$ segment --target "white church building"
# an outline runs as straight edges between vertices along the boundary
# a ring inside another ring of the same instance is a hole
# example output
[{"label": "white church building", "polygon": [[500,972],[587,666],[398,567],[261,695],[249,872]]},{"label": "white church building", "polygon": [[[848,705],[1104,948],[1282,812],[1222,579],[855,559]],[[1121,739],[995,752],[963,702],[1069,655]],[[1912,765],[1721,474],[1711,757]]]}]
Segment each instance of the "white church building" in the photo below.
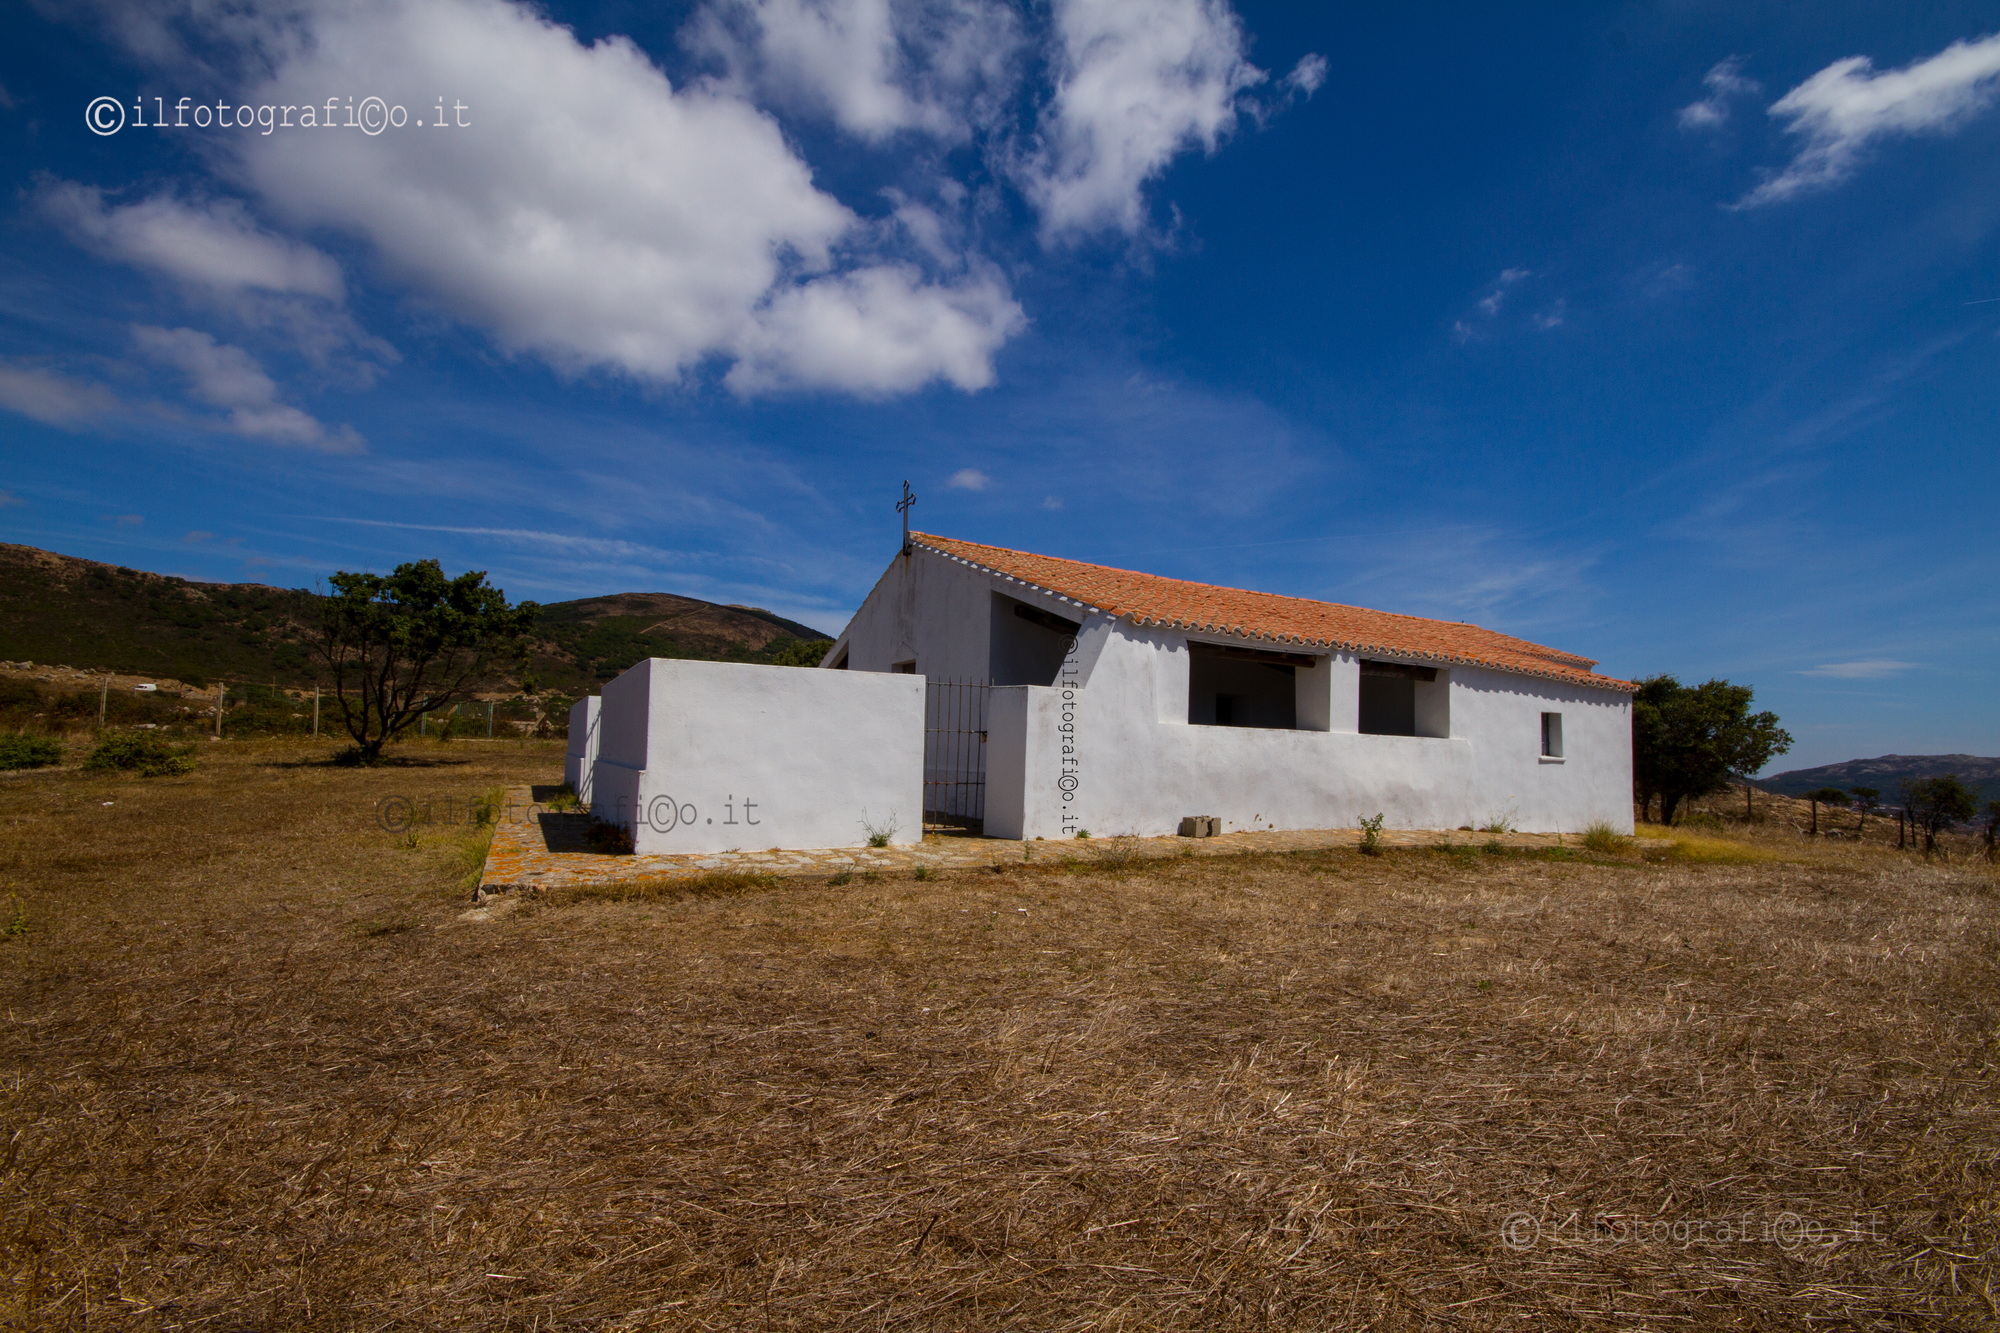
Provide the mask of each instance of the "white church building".
[{"label": "white church building", "polygon": [[[1595,661],[1474,626],[1179,580],[913,532],[817,670],[718,663],[642,662],[572,714],[571,783],[592,785],[592,810],[633,830],[639,852],[851,845],[889,828],[892,842],[915,841],[925,819],[968,824],[989,837],[1017,839],[1174,834],[1190,818],[1218,820],[1219,831],[1351,827],[1379,813],[1389,828],[1475,828],[1498,822],[1523,831],[1580,831],[1595,822],[1632,830],[1631,683],[1594,672]],[[761,817],[755,834],[733,823],[750,786]]]}]

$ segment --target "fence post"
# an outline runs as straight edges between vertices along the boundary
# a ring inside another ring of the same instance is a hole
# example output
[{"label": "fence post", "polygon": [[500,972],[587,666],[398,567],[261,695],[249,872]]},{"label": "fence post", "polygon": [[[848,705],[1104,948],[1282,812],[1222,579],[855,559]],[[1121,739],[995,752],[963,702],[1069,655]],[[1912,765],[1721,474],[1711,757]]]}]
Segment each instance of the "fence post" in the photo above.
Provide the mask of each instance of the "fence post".
[{"label": "fence post", "polygon": [[218,740],[223,736],[223,715],[226,704],[226,683],[218,682],[218,689],[214,735]]},{"label": "fence post", "polygon": [[108,696],[108,686],[110,677],[107,675],[101,679],[100,702],[98,724],[100,731],[105,727]]},{"label": "fence post", "polygon": [[486,731],[487,738],[492,738],[494,733],[494,713],[495,705],[493,701],[489,700]]},{"label": "fence post", "polygon": [[321,693],[320,686],[316,684],[314,696],[313,709],[312,735],[316,740],[320,733],[320,721]]}]

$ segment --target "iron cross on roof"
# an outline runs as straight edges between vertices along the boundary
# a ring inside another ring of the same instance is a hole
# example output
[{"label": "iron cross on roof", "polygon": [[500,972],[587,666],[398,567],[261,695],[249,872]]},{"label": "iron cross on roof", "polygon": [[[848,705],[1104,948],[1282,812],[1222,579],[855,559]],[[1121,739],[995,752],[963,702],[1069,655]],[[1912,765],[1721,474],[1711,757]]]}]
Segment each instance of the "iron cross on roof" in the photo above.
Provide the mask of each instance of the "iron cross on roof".
[{"label": "iron cross on roof", "polygon": [[902,553],[907,555],[911,548],[909,529],[909,512],[915,502],[916,496],[911,492],[907,479],[902,482],[902,496],[895,506],[901,515],[903,532],[902,543]]}]

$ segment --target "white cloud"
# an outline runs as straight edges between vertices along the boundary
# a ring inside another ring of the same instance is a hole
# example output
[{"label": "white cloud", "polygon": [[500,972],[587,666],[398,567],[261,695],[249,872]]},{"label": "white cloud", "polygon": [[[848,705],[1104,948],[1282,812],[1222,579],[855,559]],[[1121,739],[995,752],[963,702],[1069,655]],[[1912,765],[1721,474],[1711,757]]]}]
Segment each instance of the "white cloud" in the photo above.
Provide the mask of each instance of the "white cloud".
[{"label": "white cloud", "polygon": [[191,328],[133,327],[134,341],[144,353],[181,371],[188,379],[195,399],[227,412],[228,430],[245,437],[336,452],[358,452],[363,447],[360,437],[347,426],[331,430],[308,414],[280,401],[277,385],[252,356],[238,347],[218,343],[211,335]]},{"label": "white cloud", "polygon": [[[1190,146],[1213,152],[1236,125],[1239,94],[1268,77],[1244,58],[1244,36],[1238,16],[1221,0],[1057,0],[1054,7],[1056,91],[1041,119],[1039,148],[1018,166],[1020,186],[1041,213],[1045,238],[1055,239],[1107,228],[1136,234],[1144,223],[1143,187]],[[1302,83],[1319,76],[1302,64]]]},{"label": "white cloud", "polygon": [[1823,664],[1798,673],[1802,675],[1840,679],[1879,679],[1889,677],[1914,668],[1919,664],[1889,659],[1870,659],[1846,662]]},{"label": "white cloud", "polygon": [[690,25],[689,44],[723,58],[734,77],[776,103],[823,112],[842,128],[864,139],[877,140],[910,129],[957,142],[991,119],[1015,81],[1023,36],[1015,11],[991,0],[716,0]]},{"label": "white cloud", "polygon": [[214,198],[192,203],[167,193],[128,204],[107,204],[101,190],[72,182],[51,181],[38,192],[41,211],[81,246],[101,256],[160,274],[251,326],[278,330],[319,366],[336,368],[364,385],[373,381],[384,363],[399,359],[392,346],[365,333],[343,308],[345,285],[339,264],[315,247],[274,234],[257,223],[239,200]]},{"label": "white cloud", "polygon": [[[1453,338],[1461,344],[1484,338],[1507,304],[1512,292],[1519,284],[1535,275],[1531,269],[1511,267],[1502,271],[1489,286],[1485,294],[1476,302],[1474,311],[1452,323]],[[1551,329],[1562,324],[1565,316],[1565,302],[1560,298],[1531,320],[1537,328]]]},{"label": "white cloud", "polygon": [[992,358],[999,345],[1025,325],[1025,318],[998,278],[981,276],[950,287],[926,285],[913,267],[890,265],[819,278],[781,292],[733,342],[738,359],[725,381],[741,393],[788,386],[836,385],[871,394],[907,392],[940,375],[964,390],[983,388],[993,382]]},{"label": "white cloud", "polygon": [[1504,303],[1507,292],[1519,282],[1532,275],[1532,271],[1522,268],[1510,268],[1502,271],[1487,295],[1478,302],[1479,310],[1487,316],[1497,315]]},{"label": "white cloud", "polygon": [[858,217],[815,185],[772,119],[725,86],[675,88],[632,42],[615,36],[584,47],[570,31],[509,0],[366,0],[315,14],[310,42],[283,56],[253,102],[306,103],[328,88],[369,88],[423,119],[439,93],[466,104],[471,127],[245,138],[239,142],[244,177],[290,222],[342,228],[369,239],[388,265],[455,315],[488,330],[510,351],[534,353],[569,371],[606,367],[646,380],[671,383],[708,358],[741,358],[728,383],[743,392],[783,385],[878,393],[906,391],[936,378],[972,390],[992,381],[991,354],[1022,324],[1019,308],[991,273],[934,283],[908,267],[854,254],[871,236]]},{"label": "white cloud", "polygon": [[992,484],[992,478],[987,474],[975,468],[964,468],[953,473],[946,483],[949,488],[977,492],[989,489]]},{"label": "white cloud", "polygon": [[1837,184],[1853,172],[1866,145],[1890,135],[1948,131],[1987,106],[2000,91],[2000,33],[1972,41],[1958,41],[1933,57],[1882,73],[1873,73],[1870,59],[1858,56],[1836,61],[1793,89],[1771,107],[1769,113],[1787,122],[1786,131],[1803,139],[1805,144],[1787,168],[1746,196],[1740,206],[1751,207],[1787,199],[1805,190]]},{"label": "white cloud", "polygon": [[114,395],[102,387],[51,371],[31,366],[0,361],[0,407],[51,425],[72,429],[117,411],[120,405]]},{"label": "white cloud", "polygon": [[1732,56],[1713,66],[1704,77],[1703,83],[1709,91],[1706,97],[1681,109],[1677,119],[1682,128],[1692,130],[1718,127],[1728,121],[1731,98],[1761,92],[1761,86],[1757,81],[1741,76],[1742,57]]},{"label": "white cloud", "polygon": [[1310,96],[1322,86],[1328,74],[1329,63],[1324,56],[1314,53],[1301,58],[1284,81],[1288,87],[1306,96]]},{"label": "white cloud", "polygon": [[276,293],[301,293],[339,302],[344,293],[340,267],[319,249],[264,232],[236,200],[216,200],[190,205],[165,194],[127,205],[106,207],[101,190],[70,182],[53,182],[41,192],[41,208],[76,240],[99,254],[160,272],[177,280],[230,295],[248,287]]}]

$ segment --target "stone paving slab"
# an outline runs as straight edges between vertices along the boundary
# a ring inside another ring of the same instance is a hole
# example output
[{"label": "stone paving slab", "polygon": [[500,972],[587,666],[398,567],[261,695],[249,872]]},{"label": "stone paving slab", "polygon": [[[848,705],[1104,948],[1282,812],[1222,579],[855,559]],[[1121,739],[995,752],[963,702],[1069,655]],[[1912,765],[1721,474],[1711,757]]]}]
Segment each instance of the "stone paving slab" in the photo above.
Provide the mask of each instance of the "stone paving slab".
[{"label": "stone paving slab", "polygon": [[[1359,829],[1281,830],[1227,833],[1210,838],[1126,837],[1027,842],[929,833],[921,844],[875,848],[863,846],[814,850],[749,849],[711,854],[650,855],[610,854],[587,850],[588,814],[556,811],[534,799],[529,787],[507,792],[478,887],[480,894],[730,873],[824,878],[843,873],[908,874],[920,866],[939,870],[1011,865],[1303,851],[1357,846],[1363,837]],[[1380,842],[1389,847],[1483,846],[1497,841],[1507,847],[1543,847],[1561,844],[1562,834],[1477,833],[1462,830],[1383,830]]]}]

